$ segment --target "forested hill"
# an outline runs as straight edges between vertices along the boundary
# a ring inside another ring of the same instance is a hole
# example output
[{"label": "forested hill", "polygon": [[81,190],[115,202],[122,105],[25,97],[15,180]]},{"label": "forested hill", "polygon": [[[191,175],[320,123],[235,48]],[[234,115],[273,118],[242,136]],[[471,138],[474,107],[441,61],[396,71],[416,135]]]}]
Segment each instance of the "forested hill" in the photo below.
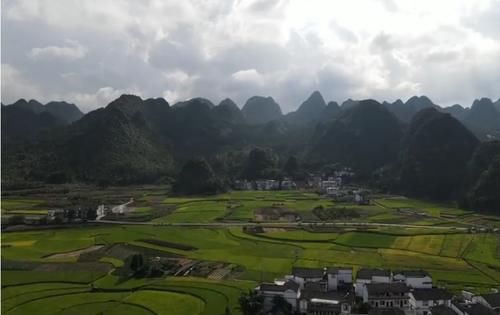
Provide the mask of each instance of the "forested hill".
[{"label": "forested hill", "polygon": [[[309,172],[324,173],[325,169],[350,167],[357,173],[357,180],[376,185],[381,188],[434,199],[459,200],[463,204],[485,209],[500,208],[498,199],[500,154],[495,140],[500,134],[500,101],[494,102],[485,98],[477,100],[469,109],[457,105],[443,109],[424,96],[411,98],[405,102],[399,100],[393,103],[370,100],[348,100],[339,105],[332,101],[326,102],[320,92],[315,91],[293,113],[283,114],[279,104],[272,97],[252,96],[241,108],[232,100],[226,99],[216,105],[204,98],[196,98],[171,105],[162,98],[144,100],[134,95],[123,95],[106,106],[83,115],[75,105],[63,102],[51,102],[44,105],[36,101],[20,100],[12,105],[2,106],[2,183],[7,187],[35,181],[51,183],[84,182],[108,184],[159,183],[172,181],[181,171],[191,174],[185,165],[208,165],[210,170],[203,173],[215,175],[219,187],[235,179],[259,176],[280,178],[287,175],[302,178]],[[294,171],[287,170],[290,161],[294,161]],[[194,158],[206,161],[191,163]]]}]

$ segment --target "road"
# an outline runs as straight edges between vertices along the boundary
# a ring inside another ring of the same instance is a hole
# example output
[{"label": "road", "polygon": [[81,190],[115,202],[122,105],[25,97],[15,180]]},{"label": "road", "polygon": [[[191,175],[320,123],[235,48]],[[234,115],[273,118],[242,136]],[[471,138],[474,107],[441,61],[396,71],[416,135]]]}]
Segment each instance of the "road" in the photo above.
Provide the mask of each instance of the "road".
[{"label": "road", "polygon": [[421,228],[441,230],[448,230],[467,231],[470,229],[465,227],[443,226],[416,225],[404,224],[379,223],[367,222],[263,222],[259,223],[253,222],[215,222],[199,223],[185,222],[171,223],[149,222],[112,221],[110,220],[101,220],[97,221],[87,221],[93,223],[124,225],[137,225],[160,226],[192,227],[236,227],[251,226],[274,227],[296,227],[312,225],[332,227],[340,226],[355,227],[388,227],[411,228]]}]

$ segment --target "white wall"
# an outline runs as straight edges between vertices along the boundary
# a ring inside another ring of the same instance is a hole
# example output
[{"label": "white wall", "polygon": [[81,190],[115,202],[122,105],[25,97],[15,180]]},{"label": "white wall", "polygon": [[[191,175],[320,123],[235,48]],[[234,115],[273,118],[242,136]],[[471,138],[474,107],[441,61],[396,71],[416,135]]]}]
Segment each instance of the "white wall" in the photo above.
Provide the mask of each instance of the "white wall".
[{"label": "white wall", "polygon": [[339,282],[350,283],[354,282],[353,281],[352,270],[339,270],[337,277]]},{"label": "white wall", "polygon": [[328,274],[328,290],[337,290],[338,283],[338,279],[336,274]]},{"label": "white wall", "polygon": [[355,286],[355,294],[356,296],[361,297],[363,296],[363,292],[365,285],[366,284],[371,283],[371,280],[363,279],[356,279]]},{"label": "white wall", "polygon": [[428,289],[432,288],[432,278],[428,276],[421,278],[416,278],[408,277],[405,282],[409,287],[416,288]]}]

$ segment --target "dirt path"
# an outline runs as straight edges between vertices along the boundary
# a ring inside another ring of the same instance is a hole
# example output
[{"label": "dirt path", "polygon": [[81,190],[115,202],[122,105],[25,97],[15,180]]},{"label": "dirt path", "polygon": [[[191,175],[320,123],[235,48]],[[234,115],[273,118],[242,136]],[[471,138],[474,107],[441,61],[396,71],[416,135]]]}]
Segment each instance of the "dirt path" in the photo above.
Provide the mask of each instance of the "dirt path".
[{"label": "dirt path", "polygon": [[96,245],[82,249],[69,252],[59,253],[46,256],[46,258],[63,258],[78,257],[82,254],[98,250],[103,247],[105,246],[103,245]]}]

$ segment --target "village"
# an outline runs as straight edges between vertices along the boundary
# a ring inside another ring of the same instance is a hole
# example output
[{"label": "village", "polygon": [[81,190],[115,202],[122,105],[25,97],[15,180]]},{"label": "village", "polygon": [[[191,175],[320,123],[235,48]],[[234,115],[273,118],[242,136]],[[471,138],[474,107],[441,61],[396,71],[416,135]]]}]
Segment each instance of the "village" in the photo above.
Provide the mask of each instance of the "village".
[{"label": "village", "polygon": [[352,267],[335,267],[315,268],[293,267],[290,274],[271,283],[262,282],[254,289],[256,294],[263,299],[264,313],[270,310],[277,299],[283,299],[289,304],[292,311],[298,314],[317,315],[338,315],[357,314],[384,315],[494,315],[500,313],[500,293],[496,292],[477,296],[464,290],[460,295],[454,295],[445,289],[433,286],[432,277],[426,272],[422,270],[414,270],[394,271],[379,269],[359,269],[354,280]]},{"label": "village", "polygon": [[369,204],[368,194],[368,190],[356,186],[348,185],[355,174],[350,168],[345,168],[341,170],[333,172],[332,177],[325,174],[308,174],[304,180],[297,180],[287,177],[280,179],[260,179],[251,181],[246,179],[236,180],[233,184],[234,190],[253,190],[262,191],[295,190],[299,189],[301,190],[312,191],[336,201],[354,202],[361,205]]}]

